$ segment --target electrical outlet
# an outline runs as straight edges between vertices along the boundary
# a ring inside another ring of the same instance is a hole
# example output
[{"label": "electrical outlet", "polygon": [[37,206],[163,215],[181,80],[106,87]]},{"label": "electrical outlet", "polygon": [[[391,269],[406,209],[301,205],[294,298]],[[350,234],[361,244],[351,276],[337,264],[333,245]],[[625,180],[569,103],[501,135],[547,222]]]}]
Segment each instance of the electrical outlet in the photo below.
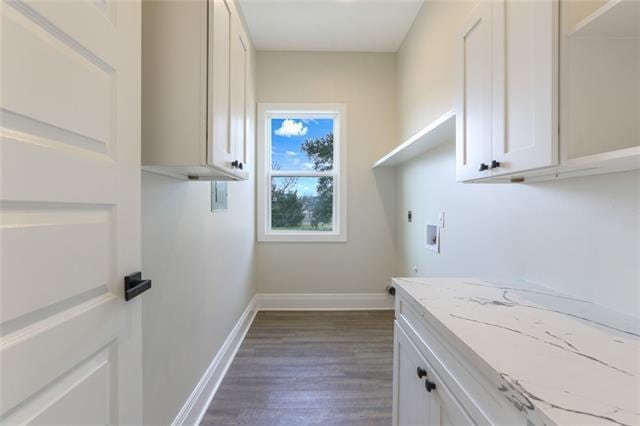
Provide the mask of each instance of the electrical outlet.
[{"label": "electrical outlet", "polygon": [[441,211],[439,215],[439,226],[440,228],[444,228],[445,226],[445,212],[443,211]]},{"label": "electrical outlet", "polygon": [[414,266],[411,268],[414,273],[417,273],[418,271],[418,270],[417,266]]}]

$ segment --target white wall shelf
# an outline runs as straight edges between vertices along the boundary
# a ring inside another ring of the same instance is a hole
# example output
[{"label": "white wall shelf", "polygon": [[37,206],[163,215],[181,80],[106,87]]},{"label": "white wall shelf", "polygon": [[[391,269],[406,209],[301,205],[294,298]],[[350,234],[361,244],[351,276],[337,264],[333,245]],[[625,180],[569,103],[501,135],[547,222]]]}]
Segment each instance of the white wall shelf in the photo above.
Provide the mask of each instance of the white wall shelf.
[{"label": "white wall shelf", "polygon": [[626,171],[640,168],[640,146],[627,148],[570,159],[563,161],[562,166],[568,169],[579,168],[586,166],[598,167],[612,172],[619,171]]},{"label": "white wall shelf", "polygon": [[414,158],[438,145],[450,140],[454,140],[456,127],[455,111],[450,111],[445,114],[430,124],[377,161],[372,168],[385,167],[392,167]]},{"label": "white wall shelf", "polygon": [[610,0],[575,26],[574,30],[570,32],[569,37],[594,37],[636,38],[640,37],[640,3],[636,0]]}]

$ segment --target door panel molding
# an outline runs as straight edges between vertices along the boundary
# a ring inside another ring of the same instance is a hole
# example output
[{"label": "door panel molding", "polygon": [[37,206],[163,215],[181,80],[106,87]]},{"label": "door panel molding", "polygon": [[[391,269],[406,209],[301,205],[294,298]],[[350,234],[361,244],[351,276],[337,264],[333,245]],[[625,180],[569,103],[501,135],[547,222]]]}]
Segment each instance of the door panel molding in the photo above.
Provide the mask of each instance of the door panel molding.
[{"label": "door panel molding", "polygon": [[0,9],[3,58],[1,71],[3,96],[0,100],[0,182],[0,225],[2,256],[2,310],[0,342],[0,422],[11,420],[66,424],[94,423],[142,424],[141,299],[125,303],[123,296],[123,276],[140,269],[140,153],[141,5],[139,1],[113,2],[44,2],[37,0],[4,0]]},{"label": "door panel molding", "polygon": [[[80,305],[34,324],[12,334],[0,338],[0,366],[3,372],[0,382],[3,398],[3,413],[12,409],[95,352],[95,348],[103,347],[116,338],[123,327],[124,307],[119,298],[109,292]],[[72,352],[67,347],[73,347]]]},{"label": "door panel molding", "polygon": [[112,406],[115,401],[109,398],[108,391],[113,372],[113,350],[112,345],[108,345],[76,368],[65,374],[56,381],[39,392],[26,402],[17,407],[2,420],[9,424],[64,424],[68,419],[64,417],[66,412],[72,411],[74,415],[73,424],[110,424],[113,412],[117,411],[117,407]]}]

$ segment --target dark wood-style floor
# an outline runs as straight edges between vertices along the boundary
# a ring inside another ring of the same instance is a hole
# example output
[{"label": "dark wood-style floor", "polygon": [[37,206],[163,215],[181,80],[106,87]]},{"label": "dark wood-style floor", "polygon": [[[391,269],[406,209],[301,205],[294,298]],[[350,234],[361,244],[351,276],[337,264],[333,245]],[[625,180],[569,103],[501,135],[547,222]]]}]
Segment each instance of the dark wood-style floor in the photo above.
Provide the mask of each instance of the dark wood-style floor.
[{"label": "dark wood-style floor", "polygon": [[277,312],[262,312],[258,314],[203,419],[203,425],[291,426],[324,425],[391,425],[392,392],[393,311],[348,311],[302,312],[281,311]]}]

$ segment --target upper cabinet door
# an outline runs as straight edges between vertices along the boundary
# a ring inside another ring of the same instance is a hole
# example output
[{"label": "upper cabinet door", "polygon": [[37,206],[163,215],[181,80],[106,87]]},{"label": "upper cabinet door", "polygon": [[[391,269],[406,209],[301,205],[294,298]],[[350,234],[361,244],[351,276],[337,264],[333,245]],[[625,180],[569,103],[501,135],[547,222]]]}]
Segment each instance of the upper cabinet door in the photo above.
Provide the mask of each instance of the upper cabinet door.
[{"label": "upper cabinet door", "polygon": [[209,50],[208,54],[209,74],[209,93],[207,159],[209,164],[230,170],[234,155],[232,141],[230,136],[230,49],[232,14],[230,6],[226,0],[209,0]]},{"label": "upper cabinet door", "polygon": [[235,161],[238,161],[243,169],[246,168],[246,132],[247,110],[246,94],[247,84],[247,48],[248,44],[243,33],[241,23],[238,17],[234,15],[231,24],[231,47],[230,66],[231,71],[230,94],[230,135],[231,147]]},{"label": "upper cabinet door", "polygon": [[490,176],[489,164],[491,160],[492,116],[492,51],[493,47],[492,36],[492,2],[480,2],[473,10],[463,25],[459,38],[459,53],[460,57],[459,76],[459,86],[460,90],[458,98],[456,140],[456,170],[457,180],[461,181]]},{"label": "upper cabinet door", "polygon": [[558,160],[558,102],[557,89],[558,27],[558,4],[556,0],[534,0],[530,1],[500,0],[493,3],[493,55],[494,59],[493,82],[493,114],[492,175],[504,174],[556,165]]}]

